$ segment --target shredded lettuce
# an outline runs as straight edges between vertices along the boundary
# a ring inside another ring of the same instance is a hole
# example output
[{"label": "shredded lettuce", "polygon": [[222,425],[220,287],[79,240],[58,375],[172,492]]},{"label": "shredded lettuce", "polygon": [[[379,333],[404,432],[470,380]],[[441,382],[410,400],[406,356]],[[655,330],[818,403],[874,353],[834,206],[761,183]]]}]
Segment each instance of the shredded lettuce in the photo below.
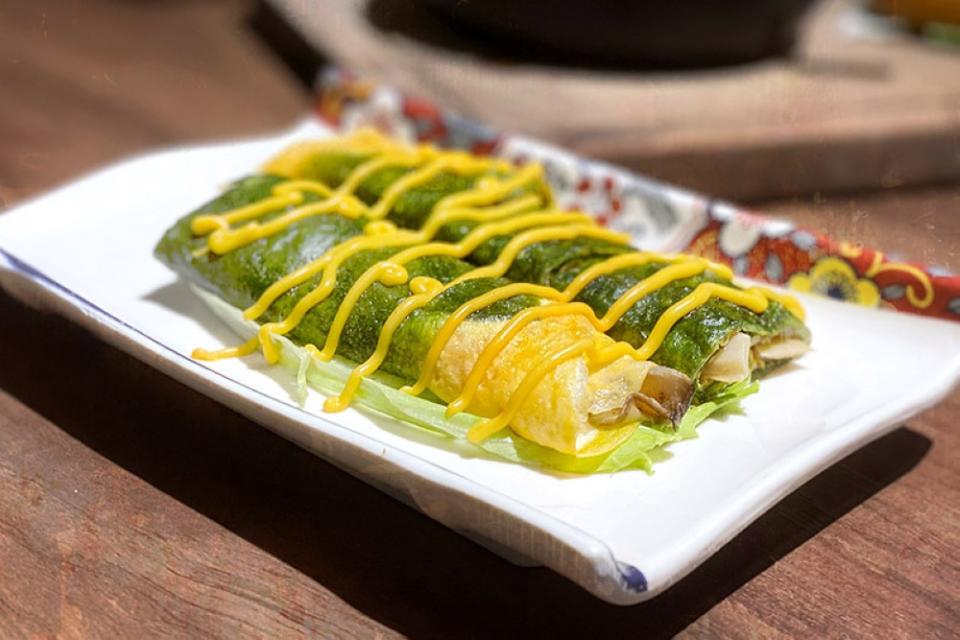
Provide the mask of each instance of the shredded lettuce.
[{"label": "shredded lettuce", "polygon": [[[712,415],[735,406],[743,398],[758,391],[759,383],[746,380],[729,386],[709,401],[692,406],[676,429],[666,425],[639,425],[629,438],[611,452],[591,457],[577,457],[547,448],[525,439],[506,428],[478,445],[470,444],[465,434],[482,418],[464,412],[448,419],[445,415],[445,406],[426,397],[415,397],[398,390],[402,383],[395,377],[380,373],[363,380],[356,396],[356,408],[390,417],[430,434],[455,441],[466,455],[477,452],[477,447],[499,459],[569,473],[608,473],[629,469],[641,469],[651,473],[653,464],[670,456],[663,447],[673,442],[695,438],[697,426]],[[305,402],[309,386],[329,395],[339,394],[354,365],[339,358],[326,362],[316,360],[307,350],[278,335],[274,339],[280,348],[282,364],[296,376],[298,401]],[[257,324],[244,319],[241,312],[211,293],[194,289],[218,317],[245,339],[257,333]]]}]

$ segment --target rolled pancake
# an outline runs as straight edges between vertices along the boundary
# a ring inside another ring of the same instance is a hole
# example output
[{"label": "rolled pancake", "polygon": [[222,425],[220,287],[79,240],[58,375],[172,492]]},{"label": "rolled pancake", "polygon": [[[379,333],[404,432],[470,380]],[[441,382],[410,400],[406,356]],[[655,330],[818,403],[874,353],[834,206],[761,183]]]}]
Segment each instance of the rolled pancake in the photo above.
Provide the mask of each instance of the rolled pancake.
[{"label": "rolled pancake", "polygon": [[[775,299],[759,314],[724,300],[714,298],[681,320],[670,331],[650,360],[686,374],[700,387],[699,399],[707,400],[735,382],[729,372],[739,369],[744,377],[763,374],[803,354],[809,348],[810,334],[803,321]],[[355,171],[369,161],[409,148],[367,130],[342,138],[297,144],[280,153],[263,167],[266,172],[288,178],[317,180],[336,188],[350,181]],[[506,277],[512,280],[563,289],[584,271],[615,256],[640,252],[629,245],[584,237],[534,244],[518,255]],[[478,171],[440,171],[391,200],[386,218],[405,228],[418,229],[428,220],[434,207],[447,197],[473,188],[484,180],[510,181],[525,170],[494,160]],[[705,283],[717,283],[736,288],[731,279],[710,271],[676,280],[639,300],[607,333],[638,348],[645,343],[664,311]],[[654,259],[642,265],[624,268],[596,279],[576,296],[601,316],[630,288],[674,263]],[[385,165],[354,184],[352,190],[361,201],[373,205],[420,166]],[[553,198],[543,173],[521,182],[500,201],[535,196],[545,208]],[[486,243],[465,259],[480,266],[494,262],[511,238],[503,235]],[[443,226],[437,237],[449,242],[457,242],[477,227],[477,223],[465,222]],[[739,335],[749,336],[750,350],[736,349],[744,344]],[[733,353],[739,357],[738,367],[730,366]],[[447,153],[433,149],[434,158]],[[717,357],[725,363],[710,366]]]},{"label": "rolled pancake", "polygon": [[[690,400],[693,385],[676,385],[664,391],[659,366],[625,357],[593,370],[585,355],[565,362],[540,380],[509,424],[519,434],[541,445],[574,455],[595,455],[616,447],[640,424],[665,424],[683,413]],[[362,234],[366,221],[333,214],[306,218],[276,233],[221,255],[205,251],[206,241],[192,232],[192,223],[198,216],[235,209],[264,199],[280,179],[262,176],[239,181],[220,197],[184,217],[166,232],[154,251],[158,258],[196,285],[240,309],[250,308],[275,281],[325,254],[330,248]],[[532,322],[507,346],[488,369],[468,411],[491,418],[507,406],[523,379],[549,354],[588,338],[603,346],[615,343],[580,316],[559,317]],[[419,377],[422,364],[439,328],[457,307],[480,294],[510,283],[505,278],[484,278],[464,281],[408,316],[398,328],[380,369],[412,384]],[[455,333],[442,352],[429,387],[440,398],[448,401],[459,393],[479,352],[517,311],[545,302],[533,296],[514,296],[472,314]],[[336,349],[337,355],[360,364],[372,355],[387,317],[412,293],[407,284],[391,286],[377,282],[365,290],[348,318]],[[301,345],[324,345],[336,314],[352,285],[373,265],[388,257],[398,249],[373,249],[349,257],[338,270],[335,287],[326,298],[311,308],[287,337]],[[469,262],[445,256],[431,256],[406,264],[410,278],[423,276],[447,283],[477,267]],[[319,283],[319,275],[282,294],[257,321],[274,324],[287,316]]]}]

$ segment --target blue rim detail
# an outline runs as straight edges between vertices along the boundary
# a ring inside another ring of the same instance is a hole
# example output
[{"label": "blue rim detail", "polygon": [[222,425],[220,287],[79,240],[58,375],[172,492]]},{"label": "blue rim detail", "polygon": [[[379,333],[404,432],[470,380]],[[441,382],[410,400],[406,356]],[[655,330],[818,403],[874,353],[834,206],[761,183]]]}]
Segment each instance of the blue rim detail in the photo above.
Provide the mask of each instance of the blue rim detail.
[{"label": "blue rim detail", "polygon": [[244,389],[257,394],[266,398],[271,398],[265,394],[242,383],[231,379],[216,370],[203,366],[189,357],[175,350],[121,319],[45,274],[29,264],[0,247],[0,256],[7,261],[13,270],[34,280],[43,283],[53,289],[78,302],[83,306],[94,311],[117,325],[135,333],[139,336],[181,360],[188,362],[192,367],[204,369]]},{"label": "blue rim detail", "polygon": [[642,593],[648,590],[648,582],[641,570],[631,564],[615,560],[616,565],[619,572],[621,580],[627,589],[638,593]]},{"label": "blue rim detail", "polygon": [[[17,272],[42,283],[64,294],[113,322],[133,332],[182,360],[189,362],[193,366],[205,369],[251,392],[272,400],[269,396],[244,384],[231,379],[219,372],[203,366],[124,321],[15,256],[0,246],[0,256]],[[619,574],[620,581],[626,590],[641,593],[648,591],[648,583],[644,574],[636,566],[615,559],[611,553],[611,558]]]},{"label": "blue rim detail", "polygon": [[0,247],[0,256],[7,260],[14,270],[33,279],[44,283],[76,300],[85,306],[94,310],[126,328],[133,331],[154,343],[178,355],[182,355],[169,348],[90,301],[33,267]]}]

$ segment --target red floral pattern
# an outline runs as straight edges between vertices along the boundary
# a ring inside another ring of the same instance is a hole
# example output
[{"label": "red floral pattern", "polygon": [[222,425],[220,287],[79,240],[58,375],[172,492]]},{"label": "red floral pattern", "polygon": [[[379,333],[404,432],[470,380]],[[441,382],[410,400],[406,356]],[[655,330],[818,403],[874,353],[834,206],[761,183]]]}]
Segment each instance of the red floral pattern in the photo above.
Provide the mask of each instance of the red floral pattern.
[{"label": "red floral pattern", "polygon": [[690,252],[730,265],[739,275],[866,305],[885,307],[933,317],[960,320],[960,276],[918,264],[893,260],[877,250],[838,241],[779,220],[762,217],[624,171],[599,162],[588,161],[521,136],[505,136],[485,126],[445,110],[426,100],[404,96],[393,90],[368,83],[340,70],[329,70],[320,77],[316,107],[318,117],[342,130],[372,125],[394,136],[482,154],[500,154],[520,164],[534,160],[543,163],[561,206],[591,212],[605,225],[631,232],[642,246]]}]

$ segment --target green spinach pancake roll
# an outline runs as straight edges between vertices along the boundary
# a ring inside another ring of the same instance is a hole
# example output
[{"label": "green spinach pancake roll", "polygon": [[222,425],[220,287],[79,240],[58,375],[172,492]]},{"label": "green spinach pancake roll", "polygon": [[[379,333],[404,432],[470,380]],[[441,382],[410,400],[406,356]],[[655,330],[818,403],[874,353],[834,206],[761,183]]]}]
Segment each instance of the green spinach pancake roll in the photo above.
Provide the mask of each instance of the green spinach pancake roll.
[{"label": "green spinach pancake roll", "polygon": [[[432,217],[437,206],[495,205],[514,214],[551,207],[552,197],[540,166],[532,164],[519,168],[497,160],[464,164],[457,155],[432,149],[406,147],[365,129],[341,140],[310,142],[292,146],[268,163],[264,170],[290,178],[308,178],[349,192],[386,219],[406,228],[422,228]],[[505,276],[514,280],[564,289],[590,269],[604,269],[584,287],[577,287],[574,300],[585,302],[598,314],[605,314],[635,287],[657,274],[663,284],[643,296],[632,295],[633,304],[606,332],[638,348],[647,341],[658,320],[674,304],[709,282],[731,287],[733,274],[727,268],[700,261],[701,270],[684,257],[666,257],[638,251],[626,243],[585,236],[530,243],[516,258]],[[721,393],[725,387],[755,374],[762,374],[795,359],[809,349],[810,335],[802,320],[803,312],[793,300],[765,292],[770,302],[762,312],[715,297],[690,312],[672,328],[651,360],[682,372],[695,379],[701,399]],[[438,227],[435,238],[455,243],[484,221],[462,218]],[[465,259],[477,265],[494,261],[512,238],[504,234],[481,246]]]},{"label": "green spinach pancake roll", "polygon": [[[371,383],[387,385],[394,403],[439,408],[441,427],[469,417],[468,439],[512,460],[534,458],[555,467],[582,471],[647,465],[646,453],[667,442],[691,435],[692,427],[715,409],[756,389],[750,378],[800,355],[810,342],[797,301],[764,289],[737,287],[728,268],[696,257],[643,253],[630,247],[624,235],[602,228],[584,213],[556,210],[540,168],[419,146],[404,146],[367,131],[344,138],[295,145],[269,163],[262,174],[238,180],[216,199],[184,217],[166,232],[154,252],[168,266],[255,324],[255,336],[239,347],[193,352],[201,360],[261,352],[269,362],[278,362],[285,344],[295,345],[315,363],[348,363],[350,369],[323,408],[328,411],[344,410]],[[584,460],[606,460],[590,467]]]}]

